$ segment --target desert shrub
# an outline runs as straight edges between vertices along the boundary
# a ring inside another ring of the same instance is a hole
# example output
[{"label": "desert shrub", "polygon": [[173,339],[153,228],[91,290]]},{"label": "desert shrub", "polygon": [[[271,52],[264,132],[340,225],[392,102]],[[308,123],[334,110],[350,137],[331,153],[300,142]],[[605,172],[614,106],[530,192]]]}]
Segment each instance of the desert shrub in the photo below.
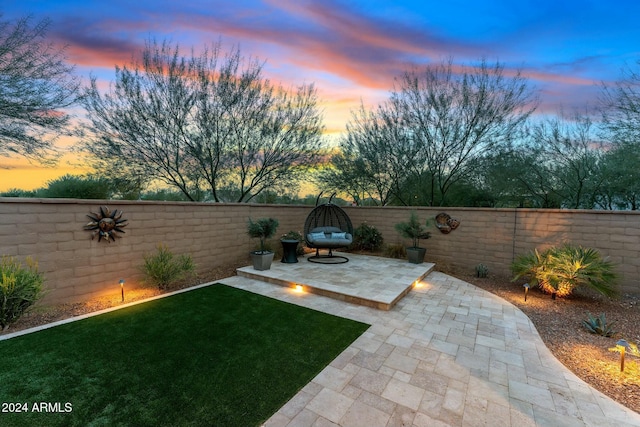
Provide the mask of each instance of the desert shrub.
[{"label": "desert shrub", "polygon": [[92,176],[78,176],[68,174],[58,178],[47,182],[47,186],[39,191],[39,197],[56,198],[98,199],[109,199],[112,193],[109,181],[105,178]]},{"label": "desert shrub", "polygon": [[165,289],[179,280],[195,272],[195,265],[190,255],[184,254],[177,257],[171,252],[167,246],[163,244],[158,244],[155,254],[144,254],[144,262],[142,268],[145,278],[145,282],[156,286],[160,289]]},{"label": "desert shrub", "polygon": [[24,190],[16,188],[13,188],[1,193],[0,192],[0,197],[17,197],[30,198],[37,197],[36,191],[31,190]]},{"label": "desert shrub", "polygon": [[514,275],[514,281],[524,276],[530,277],[530,284],[539,286],[544,292],[563,297],[569,295],[579,286],[588,286],[606,296],[610,297],[616,295],[615,282],[617,277],[614,271],[614,264],[608,260],[601,257],[598,251],[580,246],[566,244],[559,247],[552,247],[541,253],[536,250],[530,253],[520,256],[512,263],[511,268]]},{"label": "desert shrub", "polygon": [[601,313],[599,316],[595,317],[591,313],[587,312],[587,319],[583,321],[583,325],[589,332],[606,337],[611,337],[617,332],[613,328],[614,322],[607,322],[606,318],[605,313]]},{"label": "desert shrub", "polygon": [[3,256],[0,261],[0,326],[2,330],[6,329],[13,323],[19,319],[25,311],[37,301],[42,295],[44,278],[42,274],[38,272],[38,267],[36,262],[30,258],[26,258],[26,266],[24,266],[12,257]]},{"label": "desert shrub", "polygon": [[385,247],[385,256],[392,258],[402,259],[406,258],[406,249],[404,245],[399,243],[394,243],[396,244],[390,244]]},{"label": "desert shrub", "polygon": [[351,246],[353,249],[373,251],[379,250],[383,244],[383,238],[381,233],[377,229],[377,228],[366,223],[362,223],[360,226],[354,229],[353,242]]}]

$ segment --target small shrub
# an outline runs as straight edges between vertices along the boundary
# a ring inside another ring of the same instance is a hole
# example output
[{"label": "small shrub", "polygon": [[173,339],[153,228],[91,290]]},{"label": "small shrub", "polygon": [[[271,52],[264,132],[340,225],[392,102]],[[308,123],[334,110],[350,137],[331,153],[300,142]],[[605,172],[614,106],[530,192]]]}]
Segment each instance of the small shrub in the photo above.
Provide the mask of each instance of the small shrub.
[{"label": "small shrub", "polygon": [[478,264],[475,268],[476,276],[479,278],[485,278],[488,276],[489,268],[485,265],[481,263],[482,264]]},{"label": "small shrub", "polygon": [[589,332],[606,337],[611,337],[617,332],[612,329],[615,322],[607,322],[605,315],[605,313],[601,313],[599,316],[595,317],[588,312],[587,313],[588,318],[585,320],[583,320],[583,325]]},{"label": "small shrub", "polygon": [[383,237],[376,227],[367,224],[367,223],[363,223],[354,230],[353,241],[351,248],[359,250],[377,251],[383,246]]},{"label": "small shrub", "polygon": [[512,263],[511,268],[514,274],[513,281],[527,275],[530,279],[530,284],[539,286],[544,292],[561,297],[570,295],[575,288],[583,285],[588,286],[608,297],[615,296],[616,292],[614,287],[617,276],[614,271],[614,264],[607,260],[602,258],[597,250],[566,244],[560,247],[552,247],[541,253],[536,250],[530,253],[520,256]]},{"label": "small shrub", "polygon": [[14,188],[13,188],[1,193],[0,192],[0,197],[17,197],[30,198],[37,197],[36,191],[34,190],[28,191],[30,190],[25,190]]},{"label": "small shrub", "polygon": [[[426,227],[421,224],[415,211],[411,211],[409,220],[406,222],[402,222],[395,224],[395,228],[403,238],[412,239],[412,248],[419,248],[419,239],[429,239],[431,236],[429,231],[427,231]],[[428,219],[425,225],[428,227],[430,225],[429,220]]]},{"label": "small shrub", "polygon": [[301,233],[297,231],[290,231],[281,236],[281,240],[295,240],[302,241],[303,237]]},{"label": "small shrub", "polygon": [[249,218],[247,226],[247,233],[251,238],[260,238],[260,253],[270,252],[265,245],[267,239],[271,238],[275,233],[279,224],[278,220],[273,218],[261,218],[255,221],[254,221]]},{"label": "small shrub", "polygon": [[397,243],[395,244],[390,244],[386,246],[385,251],[385,255],[388,257],[393,258],[402,259],[406,258],[406,249],[404,245],[402,244]]},{"label": "small shrub", "polygon": [[97,199],[109,199],[112,194],[109,181],[102,177],[88,176],[81,176],[68,174],[58,178],[47,182],[47,186],[39,191],[38,197],[57,198]]},{"label": "small shrub", "polygon": [[0,326],[2,330],[6,329],[13,323],[19,319],[25,311],[37,301],[43,295],[43,286],[44,278],[42,274],[38,272],[38,268],[37,263],[30,258],[26,258],[26,266],[24,266],[12,257],[3,256],[0,261]]},{"label": "small shrub", "polygon": [[145,253],[144,257],[143,272],[145,276],[145,281],[161,289],[165,289],[179,280],[195,272],[195,265],[190,255],[182,255],[176,258],[166,245],[159,243],[155,254],[150,255]]}]

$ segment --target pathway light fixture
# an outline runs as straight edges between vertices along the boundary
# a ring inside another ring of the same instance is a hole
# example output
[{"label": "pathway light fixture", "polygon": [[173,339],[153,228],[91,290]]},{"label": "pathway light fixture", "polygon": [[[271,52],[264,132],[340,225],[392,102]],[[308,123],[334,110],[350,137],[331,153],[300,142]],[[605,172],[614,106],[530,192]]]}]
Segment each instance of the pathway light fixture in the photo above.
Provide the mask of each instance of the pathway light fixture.
[{"label": "pathway light fixture", "polygon": [[623,339],[621,339],[616,342],[616,350],[619,351],[620,355],[620,372],[624,371],[625,352],[629,347],[629,345],[627,341]]}]

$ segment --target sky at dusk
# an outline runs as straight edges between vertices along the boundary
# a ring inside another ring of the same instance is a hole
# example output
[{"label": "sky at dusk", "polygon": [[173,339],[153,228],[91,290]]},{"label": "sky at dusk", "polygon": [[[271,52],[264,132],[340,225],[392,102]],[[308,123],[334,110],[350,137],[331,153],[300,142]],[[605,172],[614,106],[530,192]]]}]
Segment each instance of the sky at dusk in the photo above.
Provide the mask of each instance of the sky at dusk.
[{"label": "sky at dusk", "polygon": [[[49,33],[52,41],[67,46],[67,56],[86,83],[92,74],[105,86],[114,79],[114,66],[129,64],[150,37],[179,43],[186,56],[192,46],[195,50],[220,40],[224,50],[238,45],[243,55],[265,61],[265,76],[287,87],[312,82],[317,86],[329,138],[337,139],[354,111],[360,104],[375,105],[388,97],[395,80],[403,71],[453,58],[453,63],[471,65],[482,58],[503,63],[507,71],[520,69],[538,91],[541,103],[538,112],[552,114],[562,107],[566,110],[596,103],[599,83],[618,80],[622,68],[633,65],[640,57],[640,2],[636,0],[605,1],[601,0],[525,0],[371,1],[237,0],[233,1],[117,0],[4,0],[0,5],[3,21],[31,14],[37,20],[47,17],[52,21]],[[66,156],[56,170],[48,169],[22,161],[0,159],[0,191],[16,187],[27,189],[44,186],[46,180],[65,173],[83,173],[82,168],[68,163],[72,157]],[[62,149],[73,141],[61,141]]]}]

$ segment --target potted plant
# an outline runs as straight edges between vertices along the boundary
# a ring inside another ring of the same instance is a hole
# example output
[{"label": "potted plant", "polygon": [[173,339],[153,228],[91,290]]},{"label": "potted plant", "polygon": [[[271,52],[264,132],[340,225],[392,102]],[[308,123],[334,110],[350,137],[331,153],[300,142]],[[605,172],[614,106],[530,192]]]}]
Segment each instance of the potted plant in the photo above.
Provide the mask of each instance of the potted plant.
[{"label": "potted plant", "polygon": [[297,263],[298,261],[297,257],[299,253],[298,250],[298,244],[303,238],[300,232],[294,231],[290,231],[282,236],[280,240],[283,248],[283,253],[281,262],[286,263]]},{"label": "potted plant", "polygon": [[266,249],[265,242],[266,239],[273,237],[279,224],[277,220],[272,218],[261,218],[255,221],[249,219],[247,232],[250,237],[260,239],[260,250],[251,252],[252,263],[255,270],[269,270],[275,253]]},{"label": "potted plant", "polygon": [[[412,239],[412,246],[407,248],[406,249],[408,259],[410,263],[420,264],[424,261],[424,257],[426,252],[426,248],[419,247],[419,239],[427,239],[431,237],[430,232],[426,230],[426,227],[421,224],[415,212],[411,212],[409,221],[395,224],[396,230],[405,238]],[[426,225],[429,224],[428,220]]]}]

